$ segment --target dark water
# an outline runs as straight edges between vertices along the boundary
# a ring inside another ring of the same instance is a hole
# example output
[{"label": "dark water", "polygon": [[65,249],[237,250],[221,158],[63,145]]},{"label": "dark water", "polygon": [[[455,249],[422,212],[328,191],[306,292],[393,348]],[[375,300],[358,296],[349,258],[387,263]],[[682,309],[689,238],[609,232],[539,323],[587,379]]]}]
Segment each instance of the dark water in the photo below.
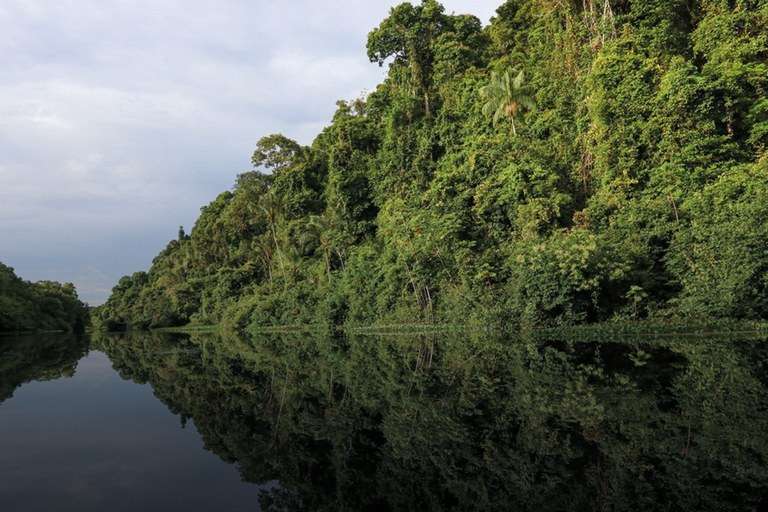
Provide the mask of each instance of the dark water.
[{"label": "dark water", "polygon": [[436,335],[361,336],[279,335],[247,339],[214,335],[175,336],[146,334],[80,340],[63,337],[0,338],[0,511],[152,511],[329,510],[507,511],[766,510],[768,488],[768,344],[761,335],[727,334],[634,335],[597,330],[510,338],[484,335]]}]

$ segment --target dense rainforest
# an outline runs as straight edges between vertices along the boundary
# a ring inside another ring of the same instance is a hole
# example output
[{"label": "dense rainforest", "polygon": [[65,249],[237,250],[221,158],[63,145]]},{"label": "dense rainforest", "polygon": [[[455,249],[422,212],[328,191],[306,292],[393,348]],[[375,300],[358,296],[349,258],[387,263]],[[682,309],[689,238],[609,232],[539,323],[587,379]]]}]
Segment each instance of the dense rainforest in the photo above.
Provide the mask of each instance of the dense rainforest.
[{"label": "dense rainforest", "polygon": [[671,317],[768,319],[768,0],[507,0],[486,27],[475,16],[448,14],[436,0],[425,0],[417,5],[401,3],[369,34],[366,51],[372,63],[389,67],[385,81],[364,98],[340,102],[331,123],[306,147],[281,134],[267,135],[257,142],[251,171],[239,175],[233,187],[204,207],[190,235],[182,230],[155,259],[150,270],[122,278],[97,317],[106,328],[222,323],[234,327],[302,324],[355,325],[396,321],[567,324],[623,318]]},{"label": "dense rainforest", "polygon": [[17,276],[12,268],[0,263],[0,332],[25,332],[45,330],[56,331],[82,331],[88,322],[89,314],[87,306],[79,300],[75,287],[70,283],[63,284],[51,281],[42,281],[35,283],[25,281]]}]

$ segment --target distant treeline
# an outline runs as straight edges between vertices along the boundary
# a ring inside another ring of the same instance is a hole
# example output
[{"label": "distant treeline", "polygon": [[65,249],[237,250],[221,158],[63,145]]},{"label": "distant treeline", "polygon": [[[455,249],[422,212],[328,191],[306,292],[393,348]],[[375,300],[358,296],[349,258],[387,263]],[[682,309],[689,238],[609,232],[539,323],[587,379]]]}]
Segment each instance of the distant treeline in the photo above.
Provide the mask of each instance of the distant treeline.
[{"label": "distant treeline", "polygon": [[0,332],[19,332],[42,331],[82,331],[86,326],[89,314],[87,306],[79,300],[74,286],[70,283],[63,284],[51,281],[42,281],[35,283],[27,282],[16,276],[12,268],[0,263]]},{"label": "distant treeline", "polygon": [[562,324],[668,315],[749,318],[768,318],[768,0],[509,0],[501,5],[488,27],[471,15],[448,15],[437,1],[425,0],[417,5],[402,3],[368,36],[367,51],[371,62],[388,66],[388,77],[366,98],[340,103],[331,123],[306,147],[280,134],[258,140],[253,157],[254,170],[240,175],[234,187],[204,207],[190,235],[182,232],[156,257],[150,270],[122,278],[98,316],[106,327],[143,327],[224,322],[235,327],[300,323],[357,324],[395,320]]}]

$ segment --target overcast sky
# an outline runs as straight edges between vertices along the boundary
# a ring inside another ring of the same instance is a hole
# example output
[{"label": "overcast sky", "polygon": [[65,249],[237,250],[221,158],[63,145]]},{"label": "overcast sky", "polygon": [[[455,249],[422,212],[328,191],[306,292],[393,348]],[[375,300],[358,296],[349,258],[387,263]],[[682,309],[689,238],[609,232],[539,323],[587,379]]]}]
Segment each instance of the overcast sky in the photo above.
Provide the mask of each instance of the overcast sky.
[{"label": "overcast sky", "polygon": [[[119,277],[145,268],[183,224],[189,231],[201,207],[232,185],[237,174],[248,169],[255,142],[264,135],[278,131],[307,144],[330,119],[338,99],[353,99],[380,82],[383,71],[367,60],[364,47],[367,33],[384,18],[395,0],[245,0],[239,1],[163,0],[4,0],[0,1],[0,235],[0,261],[15,268],[20,277],[30,280],[50,279],[75,282],[82,298],[94,305],[103,302]],[[502,0],[444,0],[447,12],[476,14],[485,24]]]}]

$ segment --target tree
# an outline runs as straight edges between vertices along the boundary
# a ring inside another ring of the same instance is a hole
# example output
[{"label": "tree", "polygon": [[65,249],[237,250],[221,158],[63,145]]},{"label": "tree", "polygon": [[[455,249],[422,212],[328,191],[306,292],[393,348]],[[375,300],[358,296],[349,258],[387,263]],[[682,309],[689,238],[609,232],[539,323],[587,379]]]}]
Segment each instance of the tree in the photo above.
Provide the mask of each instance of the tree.
[{"label": "tree", "polygon": [[0,333],[8,331],[29,331],[42,330],[83,331],[88,321],[88,306],[80,301],[73,283],[62,283],[51,281],[41,281],[34,283],[23,280],[17,276],[12,268],[0,263]]},{"label": "tree", "polygon": [[277,231],[277,227],[280,223],[283,208],[278,197],[271,191],[259,197],[259,206],[266,218],[269,229],[269,234],[272,240],[274,250],[273,254],[277,255],[279,264],[282,270],[284,268],[283,255],[282,257],[281,245]]},{"label": "tree", "polygon": [[485,102],[482,110],[485,117],[492,117],[494,125],[498,123],[504,117],[508,118],[511,122],[513,134],[516,135],[515,119],[522,109],[534,109],[536,105],[529,88],[525,83],[525,76],[522,70],[513,77],[513,69],[508,69],[500,74],[492,71],[490,82],[480,89],[480,93]]},{"label": "tree", "polygon": [[304,239],[315,243],[322,253],[327,277],[329,282],[331,279],[331,259],[334,248],[334,243],[332,235],[334,228],[331,220],[325,216],[313,215],[308,218],[304,227]]},{"label": "tree", "polygon": [[257,147],[252,156],[252,164],[256,167],[264,167],[274,172],[285,169],[294,165],[299,158],[306,155],[308,148],[301,146],[295,141],[281,134],[273,134],[261,138],[257,143]]},{"label": "tree", "polygon": [[273,134],[259,139],[251,161],[256,168],[265,168],[271,172],[273,177],[268,184],[268,188],[282,202],[283,212],[291,220],[307,214],[319,213],[323,204],[322,194],[327,170],[325,163],[311,148],[303,146],[281,134]]},{"label": "tree", "polygon": [[432,42],[446,29],[446,19],[443,6],[434,0],[424,0],[420,6],[414,6],[409,3],[403,3],[392,9],[389,16],[375,29],[368,35],[367,48],[368,56],[371,62],[375,62],[382,66],[387,59],[394,57],[394,67],[403,66],[409,70],[411,86],[413,90],[414,96],[423,98],[425,115],[428,119],[433,114],[430,100],[431,70],[433,59]]}]

